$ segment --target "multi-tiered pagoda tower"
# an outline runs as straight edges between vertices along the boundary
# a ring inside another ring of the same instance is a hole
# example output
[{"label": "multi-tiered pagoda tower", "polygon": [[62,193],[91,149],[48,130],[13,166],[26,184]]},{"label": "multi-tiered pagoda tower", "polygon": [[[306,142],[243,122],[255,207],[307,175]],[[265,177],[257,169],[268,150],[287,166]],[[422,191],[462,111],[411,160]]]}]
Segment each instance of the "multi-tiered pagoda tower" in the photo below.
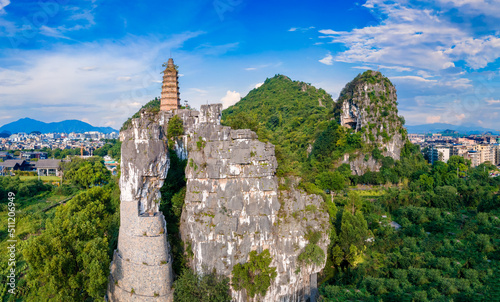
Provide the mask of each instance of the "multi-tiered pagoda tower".
[{"label": "multi-tiered pagoda tower", "polygon": [[181,105],[180,104],[180,95],[178,81],[178,72],[176,67],[172,58],[170,58],[163,73],[164,73],[163,80],[161,96],[161,100],[160,111],[169,111],[175,109],[179,109]]}]

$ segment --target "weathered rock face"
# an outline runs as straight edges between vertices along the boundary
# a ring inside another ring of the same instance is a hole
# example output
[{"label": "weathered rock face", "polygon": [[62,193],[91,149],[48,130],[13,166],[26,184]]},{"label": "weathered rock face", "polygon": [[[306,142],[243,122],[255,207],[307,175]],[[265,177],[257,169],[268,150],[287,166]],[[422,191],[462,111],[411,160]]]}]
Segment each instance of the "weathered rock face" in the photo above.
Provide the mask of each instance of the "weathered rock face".
[{"label": "weathered rock face", "polygon": [[[175,142],[175,150],[180,157],[189,159],[186,170],[187,186],[185,205],[181,219],[181,237],[193,254],[190,260],[191,267],[199,272],[214,270],[219,274],[230,277],[234,264],[247,262],[250,251],[269,249],[278,274],[265,296],[258,299],[265,301],[301,301],[307,299],[316,300],[316,274],[325,264],[306,266],[296,260],[307,244],[305,234],[311,230],[323,231],[328,228],[328,215],[322,207],[323,203],[320,196],[304,194],[292,188],[287,191],[278,191],[278,180],[275,174],[277,166],[273,144],[258,141],[255,133],[249,130],[236,130],[220,125],[222,105],[203,105],[200,111],[180,110],[174,112],[183,120],[185,134]],[[122,150],[122,163],[120,183],[121,193],[121,221],[118,248],[115,252],[111,268],[108,296],[110,301],[172,301],[172,264],[164,216],[159,210],[160,190],[169,168],[166,132],[168,122],[173,116],[173,112],[161,112],[155,115],[142,111],[141,118],[132,120],[132,128],[121,132]],[[328,232],[323,232],[323,237],[318,244],[325,252],[329,243]],[[231,293],[236,301],[246,301],[245,291]]]},{"label": "weathered rock face", "polygon": [[[319,267],[314,266],[306,267],[297,262],[297,258],[307,243],[304,235],[308,229],[323,230],[328,226],[328,214],[320,210],[322,202],[318,196],[309,196],[296,191],[279,193],[278,188],[278,181],[275,175],[277,164],[272,144],[258,141],[255,133],[249,130],[233,130],[228,127],[206,124],[198,127],[188,142],[189,160],[186,170],[187,186],[185,205],[181,219],[181,235],[187,246],[192,247],[193,255],[191,262],[192,267],[199,272],[215,269],[218,274],[230,276],[234,265],[247,262],[249,251],[269,249],[273,260],[271,265],[277,268],[278,275],[269,289],[265,297],[260,297],[262,301],[300,301],[315,296],[315,277],[324,264]],[[319,209],[314,213],[308,213],[296,220],[289,218],[289,211],[304,212],[307,205]],[[233,292],[233,298],[239,301],[246,301],[245,292]],[[325,252],[329,241],[326,233],[320,245]]]},{"label": "weathered rock face", "polygon": [[166,224],[163,214],[158,211],[160,196],[160,189],[167,174],[169,163],[167,148],[164,139],[165,133],[164,128],[160,125],[158,116],[143,113],[140,119],[133,120],[131,128],[120,133],[120,138],[122,142],[120,186],[121,193],[120,216],[120,225],[118,247],[114,254],[113,260],[110,266],[111,271],[107,296],[110,301],[172,301],[171,284],[173,280],[170,250],[167,239]]},{"label": "weathered rock face", "polygon": [[[337,100],[337,104],[340,108],[340,121],[342,125],[363,133],[363,140],[368,144],[372,144],[381,150],[382,155],[391,157],[399,161],[401,149],[404,145],[405,133],[401,119],[398,115],[396,90],[390,81],[379,72],[371,71],[366,71],[345,86]],[[365,161],[365,154],[358,153],[354,160],[347,155],[343,162],[350,163],[353,173],[360,175],[369,169],[372,171],[378,171],[381,164],[373,159],[371,154],[368,154],[369,159]]]}]

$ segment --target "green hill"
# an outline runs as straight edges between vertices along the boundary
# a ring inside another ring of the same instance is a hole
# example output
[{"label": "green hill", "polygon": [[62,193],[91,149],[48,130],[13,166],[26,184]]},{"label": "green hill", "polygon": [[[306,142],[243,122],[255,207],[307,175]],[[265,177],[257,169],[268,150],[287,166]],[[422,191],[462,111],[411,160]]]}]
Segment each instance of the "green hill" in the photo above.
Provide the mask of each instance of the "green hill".
[{"label": "green hill", "polygon": [[276,145],[276,154],[279,161],[279,174],[289,173],[299,174],[299,163],[304,162],[307,158],[315,139],[320,132],[325,129],[333,115],[333,108],[334,102],[331,96],[323,89],[318,89],[307,83],[292,80],[284,75],[276,75],[275,77],[266,79],[263,85],[251,91],[236,104],[223,111],[222,124],[230,126],[235,129],[249,128],[257,132],[260,140],[267,140]]}]

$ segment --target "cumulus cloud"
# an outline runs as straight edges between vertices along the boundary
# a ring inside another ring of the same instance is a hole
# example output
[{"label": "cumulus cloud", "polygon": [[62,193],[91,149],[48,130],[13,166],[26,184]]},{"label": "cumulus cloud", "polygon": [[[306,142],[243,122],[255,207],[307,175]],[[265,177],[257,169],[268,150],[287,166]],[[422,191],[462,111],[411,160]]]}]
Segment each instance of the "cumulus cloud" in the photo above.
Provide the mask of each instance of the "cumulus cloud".
[{"label": "cumulus cloud", "polygon": [[444,14],[436,10],[415,8],[393,1],[369,0],[364,6],[383,19],[379,24],[354,29],[350,31],[337,31],[330,29],[323,29],[318,32],[324,35],[319,37],[330,39],[330,43],[339,43],[346,46],[347,50],[336,55],[335,60],[337,61],[353,63],[358,62],[390,65],[405,66],[436,71],[453,67],[457,61],[465,61],[468,66],[474,69],[482,68],[500,57],[500,38],[490,35],[473,37],[472,34],[458,24],[447,19]]},{"label": "cumulus cloud", "polygon": [[329,53],[322,59],[318,61],[321,63],[327,65],[332,65],[333,63],[333,55],[332,57],[331,53]]},{"label": "cumulus cloud", "polygon": [[241,98],[241,96],[239,92],[233,91],[228,90],[223,98],[221,98],[220,102],[222,103],[224,108],[226,108],[233,105],[238,102]]},{"label": "cumulus cloud", "polygon": [[261,83],[257,83],[254,87],[254,88],[258,88],[264,84],[262,81]]}]

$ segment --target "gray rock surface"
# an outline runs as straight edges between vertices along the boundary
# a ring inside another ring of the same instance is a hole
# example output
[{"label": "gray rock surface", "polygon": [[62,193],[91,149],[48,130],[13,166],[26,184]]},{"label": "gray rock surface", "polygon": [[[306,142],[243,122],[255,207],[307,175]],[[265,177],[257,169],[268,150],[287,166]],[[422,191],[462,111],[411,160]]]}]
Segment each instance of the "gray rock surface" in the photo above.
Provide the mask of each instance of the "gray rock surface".
[{"label": "gray rock surface", "polygon": [[[367,71],[363,75],[356,78],[345,86],[337,100],[337,104],[340,108],[340,121],[342,125],[362,132],[363,139],[366,144],[372,144],[381,150],[382,156],[389,156],[396,160],[400,159],[400,153],[405,141],[405,130],[401,121],[398,115],[396,90],[392,83],[379,72],[371,71]],[[355,156],[346,156],[342,162],[349,163],[354,174],[361,175],[365,173],[368,169],[372,171],[379,171],[381,163],[374,160],[369,153],[369,160],[364,159],[366,154],[358,152]]]},{"label": "gray rock surface", "polygon": [[[265,297],[258,297],[258,301],[301,301],[315,296],[316,290],[315,277],[324,265],[307,267],[299,263],[297,258],[307,243],[304,236],[308,229],[323,231],[328,227],[328,216],[322,207],[323,202],[320,196],[304,194],[295,190],[282,192],[278,191],[278,180],[275,175],[277,164],[272,144],[258,141],[255,133],[249,130],[233,130],[228,127],[208,124],[198,126],[188,141],[189,159],[186,170],[187,186],[185,205],[181,219],[181,234],[186,246],[191,247],[193,254],[190,265],[200,273],[214,269],[220,274],[230,277],[234,264],[247,262],[250,251],[269,249],[273,260],[271,265],[277,268],[278,275],[269,289]],[[231,293],[236,301],[246,301],[245,291]],[[330,240],[325,232],[320,245],[325,252]],[[313,213],[305,209],[309,204],[318,210]],[[292,212],[297,213],[295,218],[290,216]]]},{"label": "gray rock surface", "polygon": [[[273,260],[271,265],[277,268],[277,275],[265,297],[259,297],[254,301],[315,301],[317,294],[316,275],[324,265],[306,265],[298,262],[298,257],[308,242],[304,235],[310,230],[322,231],[323,237],[318,244],[325,252],[329,242],[328,233],[329,219],[321,197],[300,192],[293,187],[285,191],[279,191],[276,173],[277,164],[273,144],[258,141],[255,132],[248,130],[236,130],[220,125],[221,104],[201,106],[200,111],[182,110],[152,114],[143,111],[140,118],[132,120],[132,127],[120,134],[122,145],[122,156],[120,185],[121,193],[121,221],[118,246],[112,262],[108,294],[109,301],[172,301],[172,260],[164,216],[159,210],[160,190],[168,171],[169,161],[166,143],[166,133],[169,121],[175,113],[182,119],[184,126],[184,135],[176,140],[174,148],[178,155],[189,160],[186,170],[187,186],[185,205],[181,219],[181,236],[187,248],[191,248],[192,256],[189,263],[193,269],[201,273],[215,269],[217,273],[230,277],[234,264],[247,262],[250,251],[269,249]],[[247,301],[244,291],[232,291],[234,301]]]},{"label": "gray rock surface", "polygon": [[169,166],[169,159],[165,139],[165,129],[159,121],[161,116],[151,114],[143,111],[140,118],[132,120],[132,127],[120,133],[120,138],[122,142],[120,188],[120,224],[118,246],[110,266],[111,273],[109,279],[107,298],[111,301],[173,301],[171,285],[173,280],[172,269],[172,260],[167,236],[166,223],[163,214],[159,211],[160,189],[167,174]]}]

